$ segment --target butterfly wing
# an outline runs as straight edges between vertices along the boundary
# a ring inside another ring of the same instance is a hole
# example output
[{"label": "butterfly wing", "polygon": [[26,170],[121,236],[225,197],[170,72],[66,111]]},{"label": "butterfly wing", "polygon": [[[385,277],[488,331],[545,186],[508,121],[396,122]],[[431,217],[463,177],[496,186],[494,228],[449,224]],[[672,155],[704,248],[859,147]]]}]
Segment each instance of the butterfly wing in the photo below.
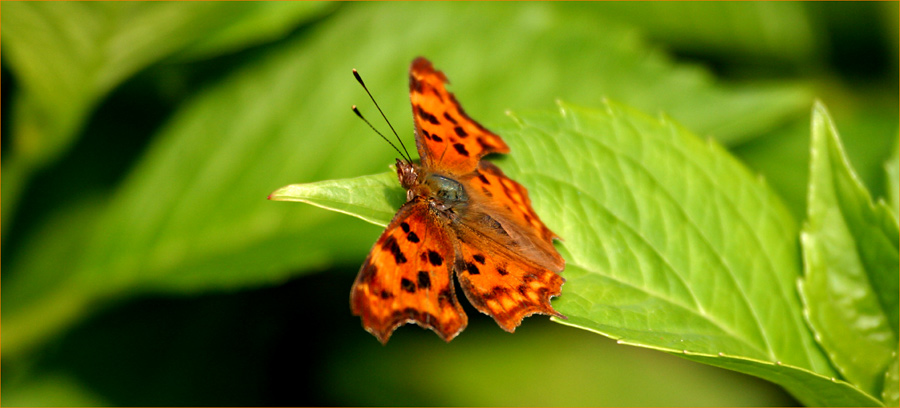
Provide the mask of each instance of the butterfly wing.
[{"label": "butterfly wing", "polygon": [[438,223],[437,219],[430,211],[426,202],[416,199],[404,205],[375,244],[360,271],[351,291],[351,308],[354,315],[361,316],[363,326],[383,343],[387,342],[393,331],[399,326],[406,323],[414,323],[434,331],[446,341],[450,341],[467,326],[467,317],[457,300],[451,276],[451,269],[455,256],[455,248],[447,229]]},{"label": "butterfly wing", "polygon": [[470,199],[469,207],[461,222],[455,225],[461,243],[455,269],[462,288],[470,302],[480,311],[493,317],[504,330],[512,332],[526,316],[537,313],[563,317],[550,306],[550,297],[559,296],[564,279],[556,273],[563,269],[565,263],[552,244],[555,234],[545,226],[532,208],[527,189],[508,177],[495,165],[482,160],[474,174],[466,178]]},{"label": "butterfly wing", "polygon": [[489,153],[509,153],[509,148],[499,136],[486,129],[467,115],[452,94],[446,90],[447,77],[440,71],[436,71],[427,59],[419,57],[411,64],[409,81],[411,102],[416,131],[416,143],[423,166],[429,169],[457,175],[468,174],[477,168],[480,158]]},{"label": "butterfly wing", "polygon": [[496,212],[503,214],[519,227],[519,229],[537,237],[541,242],[548,244],[543,247],[556,253],[552,246],[553,239],[558,237],[540,219],[532,207],[528,193],[524,186],[506,176],[496,165],[487,161],[481,161],[477,169],[472,176],[465,178],[470,186],[469,190],[474,197],[476,203],[481,202],[490,203],[499,208]]},{"label": "butterfly wing", "polygon": [[512,333],[525,317],[536,313],[564,317],[553,309],[550,303],[550,297],[559,296],[564,279],[553,271],[503,249],[496,242],[484,239],[484,236],[472,233],[465,235],[460,246],[460,254],[455,267],[460,285],[467,298],[478,310],[494,318],[500,327]]},{"label": "butterfly wing", "polygon": [[472,305],[480,311],[494,318],[504,330],[511,332],[528,316],[537,313],[563,317],[550,306],[550,297],[559,296],[564,279],[557,274],[565,265],[565,261],[552,245],[556,235],[540,220],[532,207],[526,188],[509,178],[493,164],[482,161],[474,175],[466,178],[470,200],[467,210],[460,222],[452,224],[460,241],[460,247],[454,268],[461,287]]},{"label": "butterfly wing", "polygon": [[553,239],[557,237],[540,219],[533,209],[527,191],[523,186],[506,176],[498,167],[487,161],[482,161],[476,171],[463,179],[470,199],[469,205],[460,222],[456,224],[462,238],[473,234],[465,230],[470,228],[474,233],[476,240],[489,240],[498,244],[501,249],[512,255],[526,259],[541,267],[557,272],[564,268],[565,262],[553,245]]}]

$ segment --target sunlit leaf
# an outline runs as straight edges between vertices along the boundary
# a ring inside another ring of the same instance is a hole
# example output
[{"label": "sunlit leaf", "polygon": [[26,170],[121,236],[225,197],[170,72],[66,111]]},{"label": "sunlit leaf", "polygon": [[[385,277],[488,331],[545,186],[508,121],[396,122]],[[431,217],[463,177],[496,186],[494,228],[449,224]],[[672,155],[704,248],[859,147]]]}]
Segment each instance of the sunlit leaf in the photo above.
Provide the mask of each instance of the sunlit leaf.
[{"label": "sunlit leaf", "polygon": [[842,375],[870,395],[880,396],[884,373],[897,356],[900,284],[900,257],[898,253],[899,232],[896,219],[884,202],[873,203],[871,197],[854,172],[843,151],[837,131],[823,105],[817,104],[813,110],[808,217],[802,235],[805,274],[801,286],[808,320],[824,350]]},{"label": "sunlit leaf", "polygon": [[385,227],[393,217],[396,211],[404,202],[405,194],[398,184],[396,173],[390,172],[375,176],[363,176],[355,179],[343,180],[332,180],[303,184],[293,184],[280,188],[269,195],[269,200],[303,202],[327,209],[351,215],[380,226]]}]

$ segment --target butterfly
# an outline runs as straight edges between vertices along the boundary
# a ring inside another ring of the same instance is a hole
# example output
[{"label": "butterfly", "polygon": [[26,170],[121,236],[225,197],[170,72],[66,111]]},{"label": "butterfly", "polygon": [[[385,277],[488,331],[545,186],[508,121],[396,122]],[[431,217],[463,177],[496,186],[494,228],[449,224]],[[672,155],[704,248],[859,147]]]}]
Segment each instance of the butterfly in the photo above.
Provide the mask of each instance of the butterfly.
[{"label": "butterfly", "polygon": [[510,149],[500,137],[469,117],[452,94],[446,90],[447,78],[426,59],[419,57],[412,62],[409,74],[410,97],[415,125],[415,138],[420,160],[418,164],[408,158],[396,160],[396,170],[400,183],[407,191],[407,199],[374,245],[360,270],[351,290],[351,313],[361,317],[363,327],[384,344],[399,325],[413,323],[431,329],[448,343],[467,326],[468,318],[457,298],[453,275],[468,300],[477,310],[492,317],[502,329],[512,333],[525,317],[538,313],[565,318],[551,307],[550,299],[560,294],[564,280],[559,274],[566,264],[553,245],[553,240],[558,238],[533,211],[527,190],[482,156],[493,153],[509,153]]}]

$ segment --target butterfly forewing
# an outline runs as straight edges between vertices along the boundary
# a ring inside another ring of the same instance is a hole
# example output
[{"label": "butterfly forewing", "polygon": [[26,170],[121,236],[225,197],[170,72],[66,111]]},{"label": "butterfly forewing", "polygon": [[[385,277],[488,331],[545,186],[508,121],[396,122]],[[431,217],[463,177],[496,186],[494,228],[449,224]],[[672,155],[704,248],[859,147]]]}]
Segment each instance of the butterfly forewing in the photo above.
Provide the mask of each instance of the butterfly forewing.
[{"label": "butterfly forewing", "polygon": [[489,153],[509,153],[509,148],[499,136],[488,130],[468,116],[456,100],[453,94],[448,92],[445,87],[447,80],[443,73],[435,70],[430,62],[423,58],[417,58],[412,64],[410,71],[410,97],[416,129],[416,139],[418,151],[424,168],[439,169],[451,174],[461,175],[470,173],[476,168],[481,157]]},{"label": "butterfly forewing", "polygon": [[549,245],[550,250],[555,251],[552,247],[552,242],[556,235],[542,222],[537,214],[533,209],[526,189],[520,184],[506,176],[495,164],[485,161],[481,161],[473,176],[467,178],[471,190],[474,194],[481,195],[483,201],[494,203],[503,208],[499,211],[508,211],[510,220],[518,224],[521,230],[526,230],[536,233],[542,241]]},{"label": "butterfly forewing", "polygon": [[433,330],[448,342],[466,327],[467,317],[457,300],[451,278],[451,270],[454,258],[454,248],[448,232],[429,211],[428,205],[420,200],[404,205],[371,250],[358,275],[351,291],[351,307],[354,315],[360,315],[364,327],[378,338],[382,343],[386,343],[393,331],[400,325],[411,322]]}]

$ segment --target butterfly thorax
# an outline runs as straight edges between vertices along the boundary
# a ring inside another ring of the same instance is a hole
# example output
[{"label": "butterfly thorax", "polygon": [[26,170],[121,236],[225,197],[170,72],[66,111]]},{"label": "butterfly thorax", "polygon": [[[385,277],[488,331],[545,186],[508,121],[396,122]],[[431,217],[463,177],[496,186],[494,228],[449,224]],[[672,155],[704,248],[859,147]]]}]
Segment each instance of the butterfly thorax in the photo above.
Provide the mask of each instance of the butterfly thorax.
[{"label": "butterfly thorax", "polygon": [[462,184],[450,177],[428,171],[417,165],[398,160],[397,165],[398,177],[403,187],[407,189],[407,202],[418,200],[427,201],[430,207],[450,217],[454,216],[465,209],[469,201],[468,195]]}]

